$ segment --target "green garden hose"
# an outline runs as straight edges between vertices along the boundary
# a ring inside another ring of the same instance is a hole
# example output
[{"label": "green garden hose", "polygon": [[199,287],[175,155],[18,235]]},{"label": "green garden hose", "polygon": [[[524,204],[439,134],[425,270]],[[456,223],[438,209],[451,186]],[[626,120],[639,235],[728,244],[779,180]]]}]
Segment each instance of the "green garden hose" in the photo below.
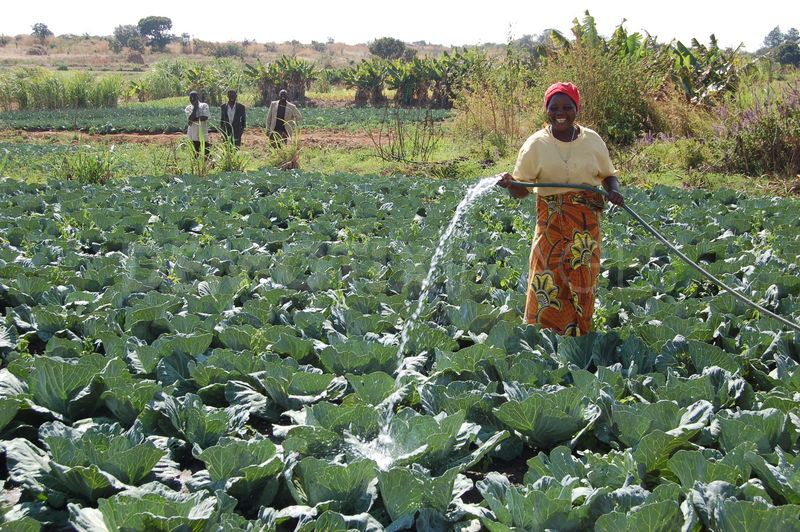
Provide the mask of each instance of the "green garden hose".
[{"label": "green garden hose", "polygon": [[[742,302],[756,309],[760,312],[776,320],[800,333],[800,325],[789,320],[773,312],[754,302],[727,285],[722,281],[689,258],[644,220],[627,205],[620,206],[635,220],[658,240],[666,246],[680,258],[706,278]],[[608,197],[608,193],[602,189],[587,185],[555,183],[531,183],[515,181],[511,181],[512,185],[528,188],[566,188],[590,191]]]}]

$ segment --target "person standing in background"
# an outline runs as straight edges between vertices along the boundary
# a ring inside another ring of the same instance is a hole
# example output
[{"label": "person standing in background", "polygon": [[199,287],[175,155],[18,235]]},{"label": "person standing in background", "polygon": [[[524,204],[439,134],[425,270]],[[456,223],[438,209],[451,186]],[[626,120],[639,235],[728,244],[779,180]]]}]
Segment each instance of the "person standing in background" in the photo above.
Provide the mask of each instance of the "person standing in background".
[{"label": "person standing in background", "polygon": [[237,91],[232,89],[227,92],[228,98],[228,103],[221,106],[220,130],[226,142],[232,139],[236,147],[240,147],[242,139],[243,132],[246,126],[246,110],[244,105],[237,102]]},{"label": "person standing in background", "polygon": [[210,112],[208,104],[200,101],[198,93],[192,90],[189,94],[190,104],[186,106],[185,111],[188,123],[187,132],[187,136],[192,142],[196,155],[203,149],[207,158],[210,152],[210,144],[208,136],[208,120],[210,117]]},{"label": "person standing in background", "polygon": [[279,93],[279,99],[271,102],[266,122],[267,130],[268,135],[274,145],[286,144],[287,140],[292,137],[295,129],[301,117],[301,115],[296,106],[287,100],[287,91],[283,88]]}]

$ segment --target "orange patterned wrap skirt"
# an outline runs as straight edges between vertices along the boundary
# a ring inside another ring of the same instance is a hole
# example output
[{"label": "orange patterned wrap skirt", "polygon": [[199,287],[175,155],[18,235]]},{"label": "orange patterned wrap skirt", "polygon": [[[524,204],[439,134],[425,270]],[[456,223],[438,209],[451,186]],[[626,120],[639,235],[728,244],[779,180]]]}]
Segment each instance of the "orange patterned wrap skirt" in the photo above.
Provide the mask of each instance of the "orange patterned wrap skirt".
[{"label": "orange patterned wrap skirt", "polygon": [[525,322],[532,324],[537,323],[562,335],[576,336],[588,333],[591,328],[596,295],[597,279],[600,269],[600,224],[604,202],[602,196],[596,193],[579,191],[547,196],[537,196],[537,222],[530,258],[530,268],[525,315]]}]

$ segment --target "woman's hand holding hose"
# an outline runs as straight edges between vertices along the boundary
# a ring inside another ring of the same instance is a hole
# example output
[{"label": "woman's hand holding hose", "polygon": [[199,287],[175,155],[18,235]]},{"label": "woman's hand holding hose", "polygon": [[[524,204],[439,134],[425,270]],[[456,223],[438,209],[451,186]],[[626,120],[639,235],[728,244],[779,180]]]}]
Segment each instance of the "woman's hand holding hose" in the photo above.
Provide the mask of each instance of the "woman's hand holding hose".
[{"label": "woman's hand holding hose", "polygon": [[608,194],[607,199],[612,203],[618,206],[624,206],[624,198],[619,191],[619,182],[616,176],[609,176],[604,179],[602,183]]},{"label": "woman's hand holding hose", "polygon": [[529,189],[513,184],[513,176],[509,173],[504,173],[496,175],[499,179],[496,184],[498,186],[507,189],[512,197],[519,199],[521,199],[529,195]]}]

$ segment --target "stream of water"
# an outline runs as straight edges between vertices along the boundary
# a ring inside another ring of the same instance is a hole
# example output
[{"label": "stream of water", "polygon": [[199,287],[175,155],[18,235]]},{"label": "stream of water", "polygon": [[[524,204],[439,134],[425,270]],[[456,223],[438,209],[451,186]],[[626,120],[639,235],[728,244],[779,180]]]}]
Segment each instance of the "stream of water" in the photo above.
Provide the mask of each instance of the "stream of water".
[{"label": "stream of water", "polygon": [[[420,294],[414,311],[401,330],[400,339],[397,355],[400,362],[397,372],[398,384],[403,376],[412,375],[420,376],[417,368],[421,368],[427,362],[427,356],[420,355],[404,357],[404,352],[410,333],[423,310],[440,261],[450,248],[451,240],[460,222],[478,200],[494,189],[497,177],[486,177],[470,187],[456,209],[450,222],[441,235],[432,257],[427,274],[421,286]],[[387,470],[399,459],[412,450],[401,448],[391,434],[390,427],[393,417],[395,406],[406,394],[398,391],[376,407],[380,413],[380,430],[377,436],[369,441],[364,441],[348,433],[345,434],[345,440],[350,452],[357,456],[370,459],[376,462],[381,470]]]},{"label": "stream of water", "polygon": [[404,357],[404,350],[409,339],[409,335],[424,308],[439,262],[446,253],[450,246],[452,236],[464,216],[480,198],[489,193],[494,187],[498,177],[485,177],[468,189],[464,197],[457,207],[450,222],[439,238],[438,244],[432,256],[428,272],[422,284],[416,308],[409,319],[405,322],[400,335],[400,342],[396,356],[402,361],[398,373],[402,373],[411,365],[418,365],[421,361],[416,357]]}]

